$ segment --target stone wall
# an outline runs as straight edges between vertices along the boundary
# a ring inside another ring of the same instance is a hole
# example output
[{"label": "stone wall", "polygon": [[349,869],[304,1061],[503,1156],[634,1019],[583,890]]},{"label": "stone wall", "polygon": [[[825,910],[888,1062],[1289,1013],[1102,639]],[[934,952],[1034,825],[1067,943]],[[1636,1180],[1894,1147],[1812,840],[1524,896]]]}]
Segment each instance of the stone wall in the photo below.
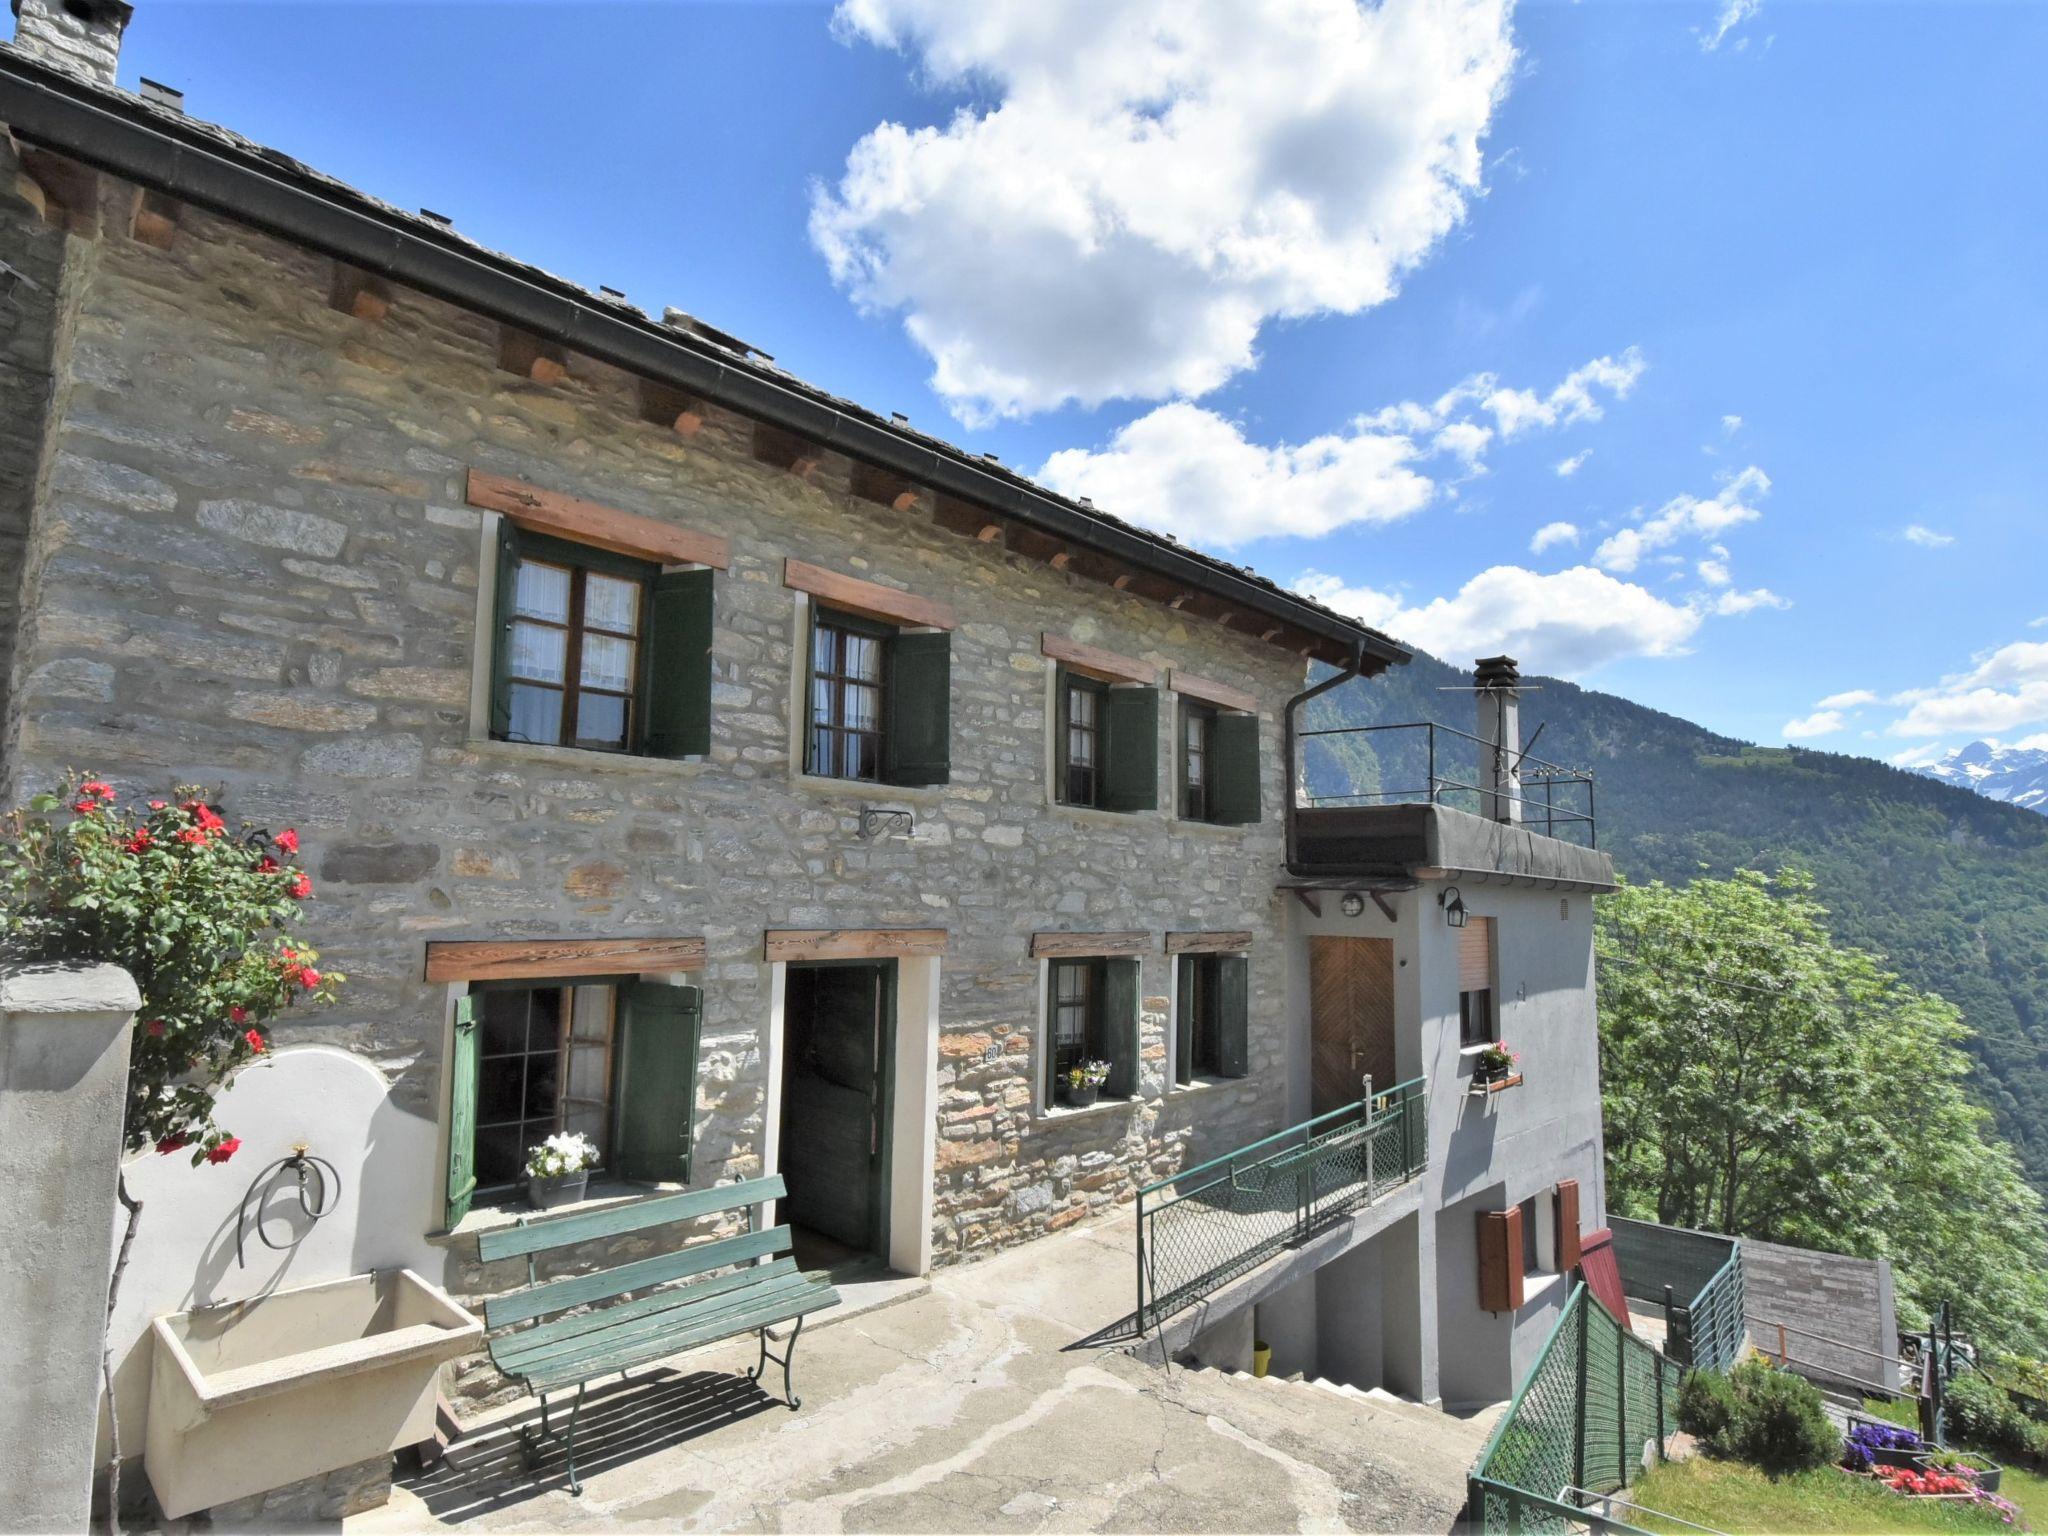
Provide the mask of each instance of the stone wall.
[{"label": "stone wall", "polygon": [[[393,1078],[397,1107],[425,1118],[441,1114],[445,992],[420,980],[428,939],[703,934],[708,947],[697,1175],[705,1183],[759,1170],[769,985],[761,934],[771,928],[945,926],[934,1261],[1055,1229],[1123,1196],[1150,1173],[1274,1130],[1284,1119],[1278,708],[1303,679],[1300,660],[1208,622],[1030,563],[848,494],[841,461],[801,477],[754,461],[744,422],[714,410],[693,438],[638,420],[629,377],[577,358],[565,383],[544,386],[500,370],[495,325],[405,292],[378,324],[331,309],[328,263],[189,208],[168,252],[105,234],[70,360],[70,394],[33,543],[44,573],[32,651],[24,654],[19,776],[36,785],[75,765],[137,792],[185,779],[220,787],[234,816],[299,828],[319,889],[303,928],[348,980],[340,1007],[284,1021],[285,1039],[332,1043],[368,1057]],[[478,740],[471,703],[483,520],[462,501],[471,465],[731,538],[732,569],[718,579],[713,750],[701,764],[631,759]],[[1248,829],[1057,809],[1047,796],[1048,630],[1230,682],[1264,701],[1266,821]],[[1252,1075],[1242,1083],[1162,1095],[1168,960],[1156,947],[1143,961],[1146,1060],[1143,1103],[1049,1118],[1036,1108],[1040,986],[1028,936],[1047,929],[1252,930]],[[807,781],[791,772],[799,607],[780,576],[789,554],[955,604],[952,783],[911,791]],[[909,806],[914,836],[864,843],[854,832],[863,804]],[[441,1169],[418,1169],[422,1229],[437,1224]]]},{"label": "stone wall", "polygon": [[1748,1335],[1757,1349],[1775,1356],[1781,1347],[1777,1324],[1785,1325],[1783,1346],[1792,1366],[1803,1374],[1846,1384],[1873,1382],[1895,1389],[1899,1383],[1893,1280],[1888,1262],[1762,1242],[1746,1238],[1741,1240]]}]

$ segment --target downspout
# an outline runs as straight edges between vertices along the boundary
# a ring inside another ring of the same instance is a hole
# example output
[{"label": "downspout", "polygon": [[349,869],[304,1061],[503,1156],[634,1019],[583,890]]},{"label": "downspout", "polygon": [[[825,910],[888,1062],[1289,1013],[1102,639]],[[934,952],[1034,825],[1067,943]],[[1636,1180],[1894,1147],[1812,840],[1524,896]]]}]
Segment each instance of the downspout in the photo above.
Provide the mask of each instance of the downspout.
[{"label": "downspout", "polygon": [[1283,712],[1283,751],[1287,772],[1284,813],[1285,866],[1288,873],[1298,875],[1310,873],[1298,865],[1297,834],[1297,803],[1300,780],[1297,770],[1296,753],[1297,746],[1296,711],[1301,705],[1361,675],[1366,652],[1363,639],[1355,642],[1352,658],[1344,669],[1296,694],[1288,700]]}]

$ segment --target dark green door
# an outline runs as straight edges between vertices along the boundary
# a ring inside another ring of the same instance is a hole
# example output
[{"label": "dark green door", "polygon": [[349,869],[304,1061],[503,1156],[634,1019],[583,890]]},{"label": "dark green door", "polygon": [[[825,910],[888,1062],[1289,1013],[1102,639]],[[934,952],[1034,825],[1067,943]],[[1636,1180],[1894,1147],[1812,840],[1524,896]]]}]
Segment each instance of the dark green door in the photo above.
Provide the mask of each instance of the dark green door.
[{"label": "dark green door", "polygon": [[789,1188],[782,1218],[860,1252],[886,1252],[887,1066],[890,1056],[892,966],[885,964],[792,966],[785,995],[783,1096],[779,1163]]}]

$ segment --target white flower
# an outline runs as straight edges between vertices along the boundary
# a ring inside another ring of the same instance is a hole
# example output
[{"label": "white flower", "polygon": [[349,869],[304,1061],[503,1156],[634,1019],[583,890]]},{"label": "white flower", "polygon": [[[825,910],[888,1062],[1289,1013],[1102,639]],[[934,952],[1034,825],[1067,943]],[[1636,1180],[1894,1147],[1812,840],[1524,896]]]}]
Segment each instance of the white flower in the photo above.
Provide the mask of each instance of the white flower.
[{"label": "white flower", "polygon": [[578,1133],[560,1133],[549,1137],[540,1145],[529,1148],[526,1167],[529,1176],[536,1178],[552,1178],[587,1170],[597,1163],[599,1155],[596,1145],[588,1138]]}]

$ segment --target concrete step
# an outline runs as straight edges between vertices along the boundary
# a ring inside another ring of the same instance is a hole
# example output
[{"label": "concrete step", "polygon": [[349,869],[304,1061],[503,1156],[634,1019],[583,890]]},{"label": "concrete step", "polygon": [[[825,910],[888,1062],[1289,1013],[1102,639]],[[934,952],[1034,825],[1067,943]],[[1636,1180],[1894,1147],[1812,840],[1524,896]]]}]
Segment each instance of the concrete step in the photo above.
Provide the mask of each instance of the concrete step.
[{"label": "concrete step", "polygon": [[1247,1386],[1263,1397],[1280,1396],[1293,1403],[1308,1398],[1326,1399],[1339,1411],[1351,1410],[1376,1439],[1391,1433],[1417,1437],[1436,1453],[1451,1456],[1467,1467],[1476,1460],[1507,1404],[1492,1405],[1475,1413],[1448,1414],[1378,1388],[1363,1389],[1324,1378],[1265,1377],[1225,1370],[1201,1369],[1197,1375]]}]

